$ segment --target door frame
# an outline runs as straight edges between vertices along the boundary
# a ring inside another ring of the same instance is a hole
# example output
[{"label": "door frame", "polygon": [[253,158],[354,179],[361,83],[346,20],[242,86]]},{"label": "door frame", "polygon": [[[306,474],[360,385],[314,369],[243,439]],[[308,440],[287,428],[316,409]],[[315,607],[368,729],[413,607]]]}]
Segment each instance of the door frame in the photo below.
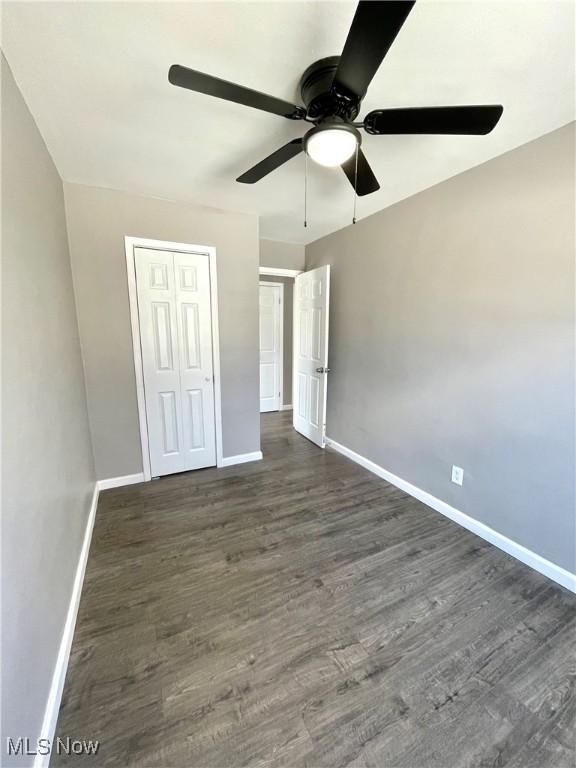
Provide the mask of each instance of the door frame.
[{"label": "door frame", "polygon": [[151,471],[145,397],[137,291],[135,264],[135,247],[174,252],[191,253],[208,256],[209,260],[210,291],[212,330],[212,344],[214,383],[216,456],[216,467],[223,467],[222,421],[220,358],[216,249],[211,246],[198,245],[129,236],[125,236],[125,248],[133,353],[141,447],[144,481],[151,481]]},{"label": "door frame", "polygon": [[284,324],[284,284],[282,283],[269,281],[259,281],[259,286],[280,287],[280,308],[279,349],[280,362],[279,367],[279,405],[278,412],[283,411],[283,398],[284,388],[283,384],[284,380],[284,353],[283,346]]},{"label": "door frame", "polygon": [[289,277],[293,278],[302,273],[306,270],[287,269],[283,268],[265,267],[259,266],[259,274],[267,276]]}]

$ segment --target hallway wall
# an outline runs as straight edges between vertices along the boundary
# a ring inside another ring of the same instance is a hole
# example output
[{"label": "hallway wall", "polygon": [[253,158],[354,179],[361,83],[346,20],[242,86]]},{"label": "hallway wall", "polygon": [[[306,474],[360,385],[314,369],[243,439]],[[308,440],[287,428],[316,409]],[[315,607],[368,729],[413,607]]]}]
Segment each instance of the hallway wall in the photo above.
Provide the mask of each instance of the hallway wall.
[{"label": "hallway wall", "polygon": [[299,244],[287,243],[272,240],[260,239],[260,253],[259,262],[260,266],[287,269],[304,270],[305,266],[305,247]]}]

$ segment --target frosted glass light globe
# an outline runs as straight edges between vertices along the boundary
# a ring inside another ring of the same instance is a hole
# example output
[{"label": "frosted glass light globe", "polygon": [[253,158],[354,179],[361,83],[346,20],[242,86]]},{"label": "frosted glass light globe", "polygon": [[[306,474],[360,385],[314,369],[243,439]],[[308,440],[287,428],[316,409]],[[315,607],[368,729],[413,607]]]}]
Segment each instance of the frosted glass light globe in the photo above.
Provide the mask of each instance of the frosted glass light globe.
[{"label": "frosted glass light globe", "polygon": [[356,150],[357,142],[357,137],[350,131],[340,129],[329,128],[313,133],[308,139],[306,145],[306,150],[310,158],[321,165],[329,167],[339,166],[352,156]]}]

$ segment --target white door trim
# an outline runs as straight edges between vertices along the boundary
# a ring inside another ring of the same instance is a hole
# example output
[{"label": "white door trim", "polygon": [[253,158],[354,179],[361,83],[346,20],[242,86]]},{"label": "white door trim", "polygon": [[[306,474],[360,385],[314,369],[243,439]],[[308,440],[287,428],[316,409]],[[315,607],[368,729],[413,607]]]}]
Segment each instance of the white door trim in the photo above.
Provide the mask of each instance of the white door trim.
[{"label": "white door trim", "polygon": [[279,268],[267,267],[259,267],[259,274],[261,275],[283,277],[291,277],[293,278],[302,273],[305,270],[299,270]]},{"label": "white door trim", "polygon": [[209,258],[213,356],[215,415],[216,453],[217,467],[223,467],[220,356],[216,257],[215,247],[135,237],[125,235],[125,247],[129,300],[138,409],[144,481],[151,481],[148,430],[146,412],[140,333],[134,251],[136,247],[176,252],[206,254]]},{"label": "white door trim", "polygon": [[280,361],[279,368],[279,410],[282,410],[283,402],[283,393],[284,389],[283,385],[284,377],[284,356],[283,344],[284,326],[284,284],[282,283],[269,281],[261,281],[258,286],[272,286],[280,288],[280,305],[279,352]]}]

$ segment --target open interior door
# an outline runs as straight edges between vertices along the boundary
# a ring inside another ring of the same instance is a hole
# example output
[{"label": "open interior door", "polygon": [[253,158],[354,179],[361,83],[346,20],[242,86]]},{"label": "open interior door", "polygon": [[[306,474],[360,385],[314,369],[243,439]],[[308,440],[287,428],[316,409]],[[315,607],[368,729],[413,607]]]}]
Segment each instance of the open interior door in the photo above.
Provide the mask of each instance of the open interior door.
[{"label": "open interior door", "polygon": [[293,425],[296,430],[322,448],[325,444],[326,406],[328,351],[330,266],[328,265],[300,274],[295,278],[294,295],[293,372]]}]

